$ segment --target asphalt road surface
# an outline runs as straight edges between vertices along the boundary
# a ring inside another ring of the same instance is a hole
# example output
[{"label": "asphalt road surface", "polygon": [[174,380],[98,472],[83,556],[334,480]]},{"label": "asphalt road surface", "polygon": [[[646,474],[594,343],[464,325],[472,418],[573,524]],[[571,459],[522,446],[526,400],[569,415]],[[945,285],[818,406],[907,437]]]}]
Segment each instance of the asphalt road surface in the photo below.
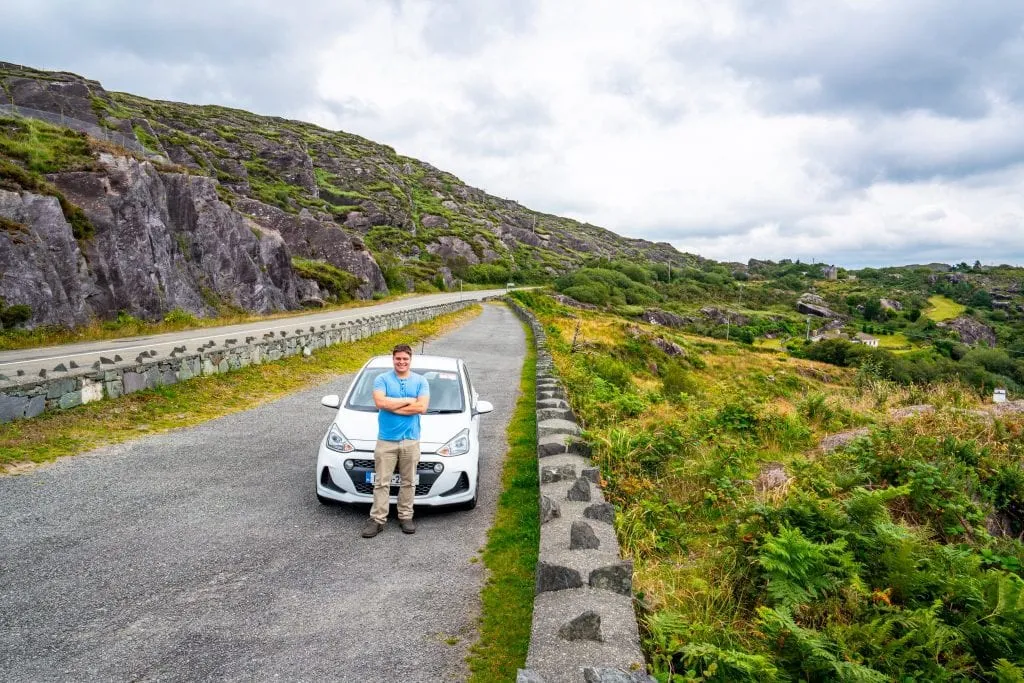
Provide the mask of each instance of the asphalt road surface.
[{"label": "asphalt road surface", "polygon": [[98,680],[220,680],[445,681],[466,679],[465,655],[476,634],[483,569],[477,561],[495,510],[508,423],[517,394],[526,341],[520,324],[508,308],[487,304],[479,317],[425,347],[428,353],[464,357],[481,397],[495,404],[494,412],[481,418],[481,494],[475,511],[417,511],[418,533],[402,535],[393,514],[385,531],[372,540],[359,537],[369,507],[324,507],[315,500],[315,451],[334,413],[319,405],[320,396],[347,388],[351,375],[255,409],[182,430],[65,459],[23,475],[0,478],[0,506],[5,522],[0,528],[0,681]]},{"label": "asphalt road surface", "polygon": [[118,355],[128,362],[144,351],[154,352],[152,359],[167,357],[176,347],[183,347],[186,353],[196,352],[199,347],[211,342],[220,347],[228,339],[240,340],[247,336],[260,336],[268,332],[292,334],[297,330],[307,331],[309,327],[346,322],[373,315],[463,300],[477,300],[505,293],[506,289],[493,289],[423,295],[358,308],[335,310],[234,325],[112,340],[104,340],[51,347],[25,349],[0,352],[0,374],[14,379],[20,369],[26,376],[35,376],[43,369],[51,371],[61,363],[68,369],[73,361],[80,367],[88,367],[103,357],[111,359]]}]

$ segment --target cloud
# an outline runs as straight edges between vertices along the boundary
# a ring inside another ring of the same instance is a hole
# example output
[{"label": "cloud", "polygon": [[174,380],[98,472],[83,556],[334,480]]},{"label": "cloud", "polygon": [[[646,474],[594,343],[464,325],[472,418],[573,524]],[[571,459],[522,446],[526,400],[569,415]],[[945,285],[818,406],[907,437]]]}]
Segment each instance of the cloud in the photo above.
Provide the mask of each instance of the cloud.
[{"label": "cloud", "polygon": [[467,183],[541,211],[563,214],[631,236],[670,241],[681,249],[721,259],[802,258],[857,264],[998,258],[1024,263],[1022,176],[1024,155],[1024,5],[997,0],[950,4],[919,0],[721,0],[646,0],[628,7],[611,0],[477,0],[373,0],[203,3],[193,0],[161,5],[113,0],[86,6],[42,0],[7,0],[0,30],[1,59],[73,71],[141,96],[232,106],[305,120],[367,137],[457,175]]}]

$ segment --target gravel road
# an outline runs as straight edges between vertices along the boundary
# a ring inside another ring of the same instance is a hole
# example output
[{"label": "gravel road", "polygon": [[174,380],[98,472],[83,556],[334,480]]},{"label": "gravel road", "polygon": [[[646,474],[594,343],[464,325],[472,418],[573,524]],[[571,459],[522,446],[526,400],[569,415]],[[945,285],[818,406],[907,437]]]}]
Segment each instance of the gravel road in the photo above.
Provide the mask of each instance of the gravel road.
[{"label": "gravel road", "polygon": [[494,412],[481,418],[481,495],[475,511],[417,511],[418,533],[404,536],[393,519],[382,534],[371,540],[359,538],[368,507],[321,507],[314,494],[316,448],[333,414],[318,404],[322,394],[343,392],[352,378],[351,374],[265,406],[189,428],[62,460],[24,475],[0,478],[0,506],[6,522],[0,529],[0,681],[92,680],[244,680],[437,681],[464,680],[466,648],[475,640],[483,568],[477,560],[494,513],[509,419],[514,406],[525,347],[521,324],[505,306],[485,305],[483,315],[426,347],[426,352],[465,358],[481,397],[494,403]]}]

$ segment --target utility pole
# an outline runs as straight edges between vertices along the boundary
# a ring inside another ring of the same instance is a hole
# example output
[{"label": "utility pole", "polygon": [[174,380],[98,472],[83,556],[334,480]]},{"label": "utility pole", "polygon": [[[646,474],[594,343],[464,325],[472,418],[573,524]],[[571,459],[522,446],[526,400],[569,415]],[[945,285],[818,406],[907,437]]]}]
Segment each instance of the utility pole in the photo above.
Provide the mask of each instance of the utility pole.
[{"label": "utility pole", "polygon": [[809,341],[810,339],[810,318],[809,314],[806,318],[807,329],[806,334],[806,340]]}]

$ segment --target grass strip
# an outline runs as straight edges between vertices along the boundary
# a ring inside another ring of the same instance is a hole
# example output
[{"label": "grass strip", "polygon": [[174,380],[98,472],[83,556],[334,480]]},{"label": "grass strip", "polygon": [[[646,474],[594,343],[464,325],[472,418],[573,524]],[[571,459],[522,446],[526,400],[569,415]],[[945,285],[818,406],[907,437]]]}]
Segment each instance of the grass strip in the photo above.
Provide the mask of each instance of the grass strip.
[{"label": "grass strip", "polygon": [[440,335],[480,314],[482,306],[474,305],[460,311],[349,343],[335,345],[318,351],[309,357],[298,355],[275,362],[251,366],[233,372],[204,377],[136,393],[113,400],[104,400],[65,411],[46,413],[30,420],[21,420],[0,425],[0,473],[16,472],[31,465],[168,430],[193,425],[269,402],[292,392],[325,382],[337,375],[356,371],[370,356],[388,353],[396,343],[409,343],[416,349],[420,341]]},{"label": "grass strip", "polygon": [[502,474],[502,490],[494,523],[488,534],[488,541],[483,553],[483,561],[488,571],[488,578],[481,595],[482,603],[480,639],[472,648],[467,660],[471,673],[470,681],[482,683],[515,680],[516,670],[524,666],[529,646],[535,585],[535,569],[539,546],[539,489],[536,454],[536,411],[535,406],[536,360],[532,330],[524,324],[527,337],[527,350],[521,377],[520,395],[508,429],[509,449]]}]

